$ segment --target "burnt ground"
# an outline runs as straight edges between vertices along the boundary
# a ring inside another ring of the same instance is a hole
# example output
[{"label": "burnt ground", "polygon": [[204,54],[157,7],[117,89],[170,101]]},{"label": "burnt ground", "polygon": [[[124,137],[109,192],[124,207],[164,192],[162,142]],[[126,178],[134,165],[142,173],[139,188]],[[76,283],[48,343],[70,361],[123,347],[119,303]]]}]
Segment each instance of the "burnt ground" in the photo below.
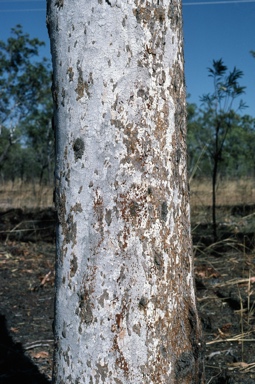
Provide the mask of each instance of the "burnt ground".
[{"label": "burnt ground", "polygon": [[[232,384],[242,383],[255,384],[255,288],[254,207],[235,207],[223,215],[228,218],[219,226],[219,241],[213,245],[210,226],[202,216],[197,214],[193,223],[193,230],[195,261],[195,271],[198,307],[203,329],[205,348],[205,361],[206,383],[215,384],[227,383]],[[54,238],[55,215],[54,210],[25,212],[21,210],[11,210],[0,213],[0,384],[45,384],[50,383],[52,366],[53,344],[52,326],[53,318],[54,286],[54,257],[55,253]]]}]

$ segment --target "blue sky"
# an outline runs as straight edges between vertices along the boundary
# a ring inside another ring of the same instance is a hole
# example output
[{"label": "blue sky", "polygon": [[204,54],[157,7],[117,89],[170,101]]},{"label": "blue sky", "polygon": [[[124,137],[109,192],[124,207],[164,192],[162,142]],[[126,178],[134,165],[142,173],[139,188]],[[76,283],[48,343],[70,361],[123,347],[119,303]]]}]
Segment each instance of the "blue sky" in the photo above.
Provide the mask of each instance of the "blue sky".
[{"label": "blue sky", "polygon": [[[245,111],[255,117],[255,59],[250,55],[250,50],[255,50],[255,1],[249,2],[230,2],[226,4],[226,1],[219,4],[206,4],[196,5],[194,0],[183,0],[184,38],[184,47],[186,70],[186,78],[187,92],[191,94],[190,100],[199,103],[199,96],[208,93],[212,91],[212,79],[208,76],[208,72],[207,68],[212,65],[212,61],[222,58],[225,64],[231,71],[235,66],[239,69],[243,71],[244,75],[239,84],[246,86],[246,94],[242,97],[249,107]],[[203,3],[208,2],[202,0]]]},{"label": "blue sky", "polygon": [[[247,87],[243,99],[249,107],[245,111],[255,117],[255,60],[249,52],[255,49],[255,0],[221,0],[216,1],[212,0],[210,5],[208,0],[183,0],[184,38],[185,65],[187,92],[191,95],[189,101],[199,103],[199,96],[212,91],[212,80],[208,76],[207,68],[211,66],[213,59],[217,60],[221,58],[231,71],[235,66],[245,73],[240,84]],[[4,40],[9,37],[11,28],[20,23],[25,32],[46,42],[46,46],[41,53],[45,56],[50,57],[49,41],[45,21],[45,14],[46,0],[32,0],[28,1],[20,0],[0,0],[0,39]]]}]

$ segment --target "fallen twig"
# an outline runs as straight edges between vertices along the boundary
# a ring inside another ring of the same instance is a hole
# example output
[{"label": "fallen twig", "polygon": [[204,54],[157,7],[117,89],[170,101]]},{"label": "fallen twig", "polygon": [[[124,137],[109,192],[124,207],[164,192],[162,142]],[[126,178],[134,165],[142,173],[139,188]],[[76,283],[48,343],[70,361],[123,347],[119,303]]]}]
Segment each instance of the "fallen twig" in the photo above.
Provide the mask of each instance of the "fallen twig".
[{"label": "fallen twig", "polygon": [[254,342],[255,340],[255,339],[245,339],[244,336],[249,334],[253,332],[248,332],[246,333],[237,335],[230,338],[222,339],[217,339],[207,342],[206,345],[209,345],[217,343],[230,342],[236,342],[234,341],[241,342]]},{"label": "fallen twig", "polygon": [[55,341],[52,339],[48,339],[50,340],[42,340],[42,341],[40,340],[30,343],[25,344],[23,348],[25,349],[23,350],[29,350],[34,349],[38,347],[50,347],[50,344],[48,343],[52,343]]}]

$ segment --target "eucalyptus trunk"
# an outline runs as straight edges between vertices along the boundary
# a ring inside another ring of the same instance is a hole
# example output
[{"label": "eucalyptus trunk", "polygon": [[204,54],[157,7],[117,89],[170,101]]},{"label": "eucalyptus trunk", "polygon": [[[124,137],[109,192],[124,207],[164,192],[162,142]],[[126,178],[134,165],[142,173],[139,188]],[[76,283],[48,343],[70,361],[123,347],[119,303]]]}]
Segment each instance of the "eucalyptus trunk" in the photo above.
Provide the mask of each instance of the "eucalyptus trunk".
[{"label": "eucalyptus trunk", "polygon": [[55,106],[54,123],[56,135],[56,205],[58,216],[56,278],[54,383],[63,384],[75,383],[98,384],[102,383],[131,384],[202,383],[201,333],[195,302],[187,178],[185,137],[186,133],[181,3],[177,1],[109,0],[66,0],[58,1],[48,0],[48,21],[54,70],[53,95]]}]

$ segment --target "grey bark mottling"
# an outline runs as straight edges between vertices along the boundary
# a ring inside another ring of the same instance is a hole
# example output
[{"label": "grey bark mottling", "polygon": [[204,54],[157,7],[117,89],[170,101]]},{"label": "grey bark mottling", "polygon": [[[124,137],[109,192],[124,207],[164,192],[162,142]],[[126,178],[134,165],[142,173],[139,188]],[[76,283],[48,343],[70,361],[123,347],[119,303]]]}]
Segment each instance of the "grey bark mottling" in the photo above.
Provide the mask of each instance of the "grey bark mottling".
[{"label": "grey bark mottling", "polygon": [[183,75],[182,28],[181,3],[175,0],[97,0],[65,0],[56,2],[48,0],[47,20],[51,41],[54,74],[53,95],[55,106],[54,122],[56,134],[56,205],[58,214],[56,280],[56,294],[54,383],[81,383],[98,384],[105,383],[128,384],[203,383],[200,332],[196,308],[193,281],[193,267],[186,168],[185,123],[185,91]]}]

